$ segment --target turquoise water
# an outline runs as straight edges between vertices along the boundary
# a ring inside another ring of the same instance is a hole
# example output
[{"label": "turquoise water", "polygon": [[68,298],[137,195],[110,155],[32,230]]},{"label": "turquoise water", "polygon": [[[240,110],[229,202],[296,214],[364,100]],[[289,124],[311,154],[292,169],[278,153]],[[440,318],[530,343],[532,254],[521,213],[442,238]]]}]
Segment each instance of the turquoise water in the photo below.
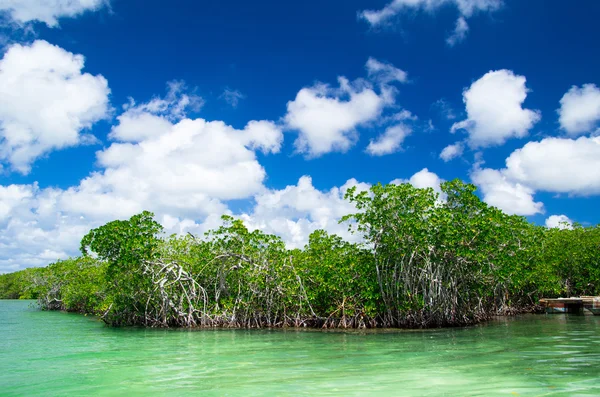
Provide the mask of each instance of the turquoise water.
[{"label": "turquoise water", "polygon": [[68,396],[77,395],[132,396],[149,394],[163,396],[197,395],[222,396],[305,396],[327,395],[350,396],[600,396],[600,316],[539,315],[500,320],[472,328],[417,331],[356,332],[213,330],[196,331],[178,330],[112,329],[95,319],[75,314],[36,311],[27,301],[0,301],[0,396]]}]

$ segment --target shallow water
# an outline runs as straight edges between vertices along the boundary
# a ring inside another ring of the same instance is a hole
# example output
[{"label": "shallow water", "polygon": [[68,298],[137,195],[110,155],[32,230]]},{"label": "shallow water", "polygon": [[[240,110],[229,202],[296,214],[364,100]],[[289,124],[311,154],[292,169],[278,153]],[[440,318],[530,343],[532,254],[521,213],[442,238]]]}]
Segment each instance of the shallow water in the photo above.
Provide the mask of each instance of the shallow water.
[{"label": "shallow water", "polygon": [[94,318],[60,312],[41,312],[32,307],[30,301],[0,301],[0,396],[143,395],[150,393],[163,396],[197,395],[230,396],[288,395],[401,396],[600,396],[600,316],[533,315],[495,321],[482,326],[460,329],[443,329],[419,331],[329,332],[285,330],[207,330],[199,331],[177,330],[110,329]]}]

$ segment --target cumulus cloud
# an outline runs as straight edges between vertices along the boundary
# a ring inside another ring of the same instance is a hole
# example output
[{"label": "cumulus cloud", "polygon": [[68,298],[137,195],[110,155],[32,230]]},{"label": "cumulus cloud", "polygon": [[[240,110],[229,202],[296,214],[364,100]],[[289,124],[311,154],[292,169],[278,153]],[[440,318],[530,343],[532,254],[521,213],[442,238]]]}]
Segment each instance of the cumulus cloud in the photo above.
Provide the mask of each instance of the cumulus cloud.
[{"label": "cumulus cloud", "polygon": [[435,192],[441,193],[441,184],[443,181],[438,175],[430,171],[426,167],[420,171],[416,173],[409,179],[409,183],[418,188],[432,188]]},{"label": "cumulus cloud", "polygon": [[372,139],[366,149],[367,153],[373,156],[380,156],[393,153],[402,150],[401,146],[406,137],[412,133],[412,129],[408,126],[404,124],[399,124],[387,128],[384,133],[379,136],[375,139]]},{"label": "cumulus cloud", "polygon": [[386,23],[396,16],[407,11],[423,10],[432,13],[443,6],[450,5],[458,9],[459,15],[454,32],[447,40],[449,45],[453,45],[464,39],[468,30],[466,19],[478,12],[492,12],[500,9],[503,4],[503,0],[393,0],[380,10],[366,10],[359,13],[359,17],[365,20],[372,26],[378,26]]},{"label": "cumulus cloud", "polygon": [[522,138],[528,135],[529,130],[541,119],[540,111],[527,109],[522,107],[528,92],[525,76],[516,75],[510,70],[489,71],[463,92],[463,100],[466,106],[467,119],[452,125],[451,132],[463,129],[468,132],[468,145],[473,148],[482,148],[492,146],[501,145],[510,138]]},{"label": "cumulus cloud", "polygon": [[504,173],[510,178],[536,190],[585,196],[589,195],[600,194],[600,137],[581,137],[577,139],[553,138],[546,138],[538,142],[528,142],[523,148],[515,150],[506,160],[506,169]]},{"label": "cumulus cloud", "polygon": [[415,187],[423,189],[426,188],[431,188],[438,194],[442,195],[441,185],[444,181],[435,173],[428,170],[428,168],[424,168],[413,175],[408,179],[396,179],[390,182],[391,183],[396,184],[409,183]]},{"label": "cumulus cloud", "polygon": [[453,159],[462,155],[464,150],[464,146],[462,142],[459,142],[454,144],[446,146],[442,151],[439,156],[443,161],[447,162]]},{"label": "cumulus cloud", "polygon": [[[358,79],[352,82],[344,77],[338,77],[339,88],[321,83],[301,89],[294,100],[287,103],[287,112],[283,119],[288,130],[298,131],[298,137],[294,142],[297,152],[305,154],[307,158],[314,158],[330,152],[347,152],[358,140],[357,128],[376,122],[380,125],[387,122],[415,118],[409,111],[404,110],[392,116],[381,116],[385,108],[394,106],[397,89],[391,83],[407,81],[406,73],[390,64],[369,57],[366,66],[369,80]],[[372,85],[377,82],[377,89]]]},{"label": "cumulus cloud", "polygon": [[490,205],[494,206],[509,214],[524,215],[533,215],[539,213],[543,213],[543,203],[534,201],[534,190],[520,183],[511,181],[500,171],[488,168],[484,169],[479,168],[475,168],[471,174],[471,178],[474,184],[478,186],[483,195],[483,200]]},{"label": "cumulus cloud", "polygon": [[255,196],[256,205],[251,213],[245,213],[241,217],[251,229],[259,229],[265,232],[280,235],[289,246],[295,248],[302,248],[308,241],[308,235],[318,229],[324,229],[331,233],[335,233],[355,242],[359,237],[348,232],[347,225],[339,224],[339,219],[343,216],[356,211],[355,206],[343,199],[348,188],[356,186],[359,191],[369,189],[371,185],[351,179],[339,187],[334,187],[327,191],[321,191],[313,187],[311,176],[302,176],[296,185],[291,185],[281,190],[269,190]]},{"label": "cumulus cloud", "polygon": [[543,212],[543,204],[534,201],[533,196],[536,192],[563,193],[575,196],[588,196],[600,194],[600,137],[581,137],[577,139],[557,138],[546,138],[540,141],[529,142],[521,148],[514,151],[507,157],[505,168],[499,170],[489,169],[480,169],[477,164],[471,174],[472,181],[481,188],[485,201],[502,209],[507,212],[522,215],[531,215]]},{"label": "cumulus cloud", "polygon": [[287,114],[283,117],[288,128],[300,132],[294,144],[298,152],[303,153],[310,157],[317,157],[330,152],[345,152],[355,144],[358,138],[356,128],[378,118],[386,104],[388,98],[383,94],[377,94],[369,84],[351,84],[346,78],[339,78],[339,88],[333,88],[322,83],[309,88],[304,88],[299,91],[295,99],[287,103]]},{"label": "cumulus cloud", "polygon": [[546,219],[545,224],[547,228],[572,229],[572,220],[570,219],[565,215],[551,215]]},{"label": "cumulus cloud", "polygon": [[58,26],[58,19],[64,17],[75,17],[82,14],[87,11],[95,11],[100,9],[108,4],[109,0],[0,0],[0,12],[7,12],[10,18],[18,23],[23,24],[28,22],[37,21],[45,23],[48,27],[54,27]]},{"label": "cumulus cloud", "polygon": [[0,186],[0,223],[9,217],[16,206],[22,201],[31,198],[33,195],[33,186],[21,185]]},{"label": "cumulus cloud", "polygon": [[[179,89],[171,96],[171,89],[165,98],[157,97],[145,103],[129,105],[110,134],[113,144],[96,154],[99,171],[93,172],[76,185],[66,189],[39,189],[37,185],[18,185],[0,186],[0,245],[3,249],[0,258],[0,272],[26,266],[41,265],[76,252],[78,242],[89,229],[116,218],[123,219],[143,210],[153,210],[170,231],[179,232],[190,231],[200,233],[217,225],[221,214],[229,212],[227,200],[250,198],[264,190],[265,170],[257,160],[256,151],[267,153],[279,153],[283,138],[282,130],[270,121],[251,121],[242,129],[236,129],[220,121],[210,121],[185,117],[189,95]],[[151,127],[149,133],[144,127]]]},{"label": "cumulus cloud", "polygon": [[45,41],[36,41],[30,45],[12,45],[0,61],[0,161],[7,163],[14,169],[24,174],[29,172],[32,164],[36,159],[52,151],[95,141],[92,136],[83,132],[96,122],[109,116],[109,90],[107,80],[102,76],[83,73],[84,57],[69,52]]},{"label": "cumulus cloud", "polygon": [[269,153],[279,152],[283,133],[270,121],[250,121],[243,130],[238,130],[220,121],[207,121],[203,119],[183,119],[156,136],[149,137],[138,142],[115,142],[104,150],[97,153],[97,163],[103,170],[91,174],[77,185],[61,192],[57,199],[57,206],[67,213],[105,220],[111,217],[127,217],[146,208],[160,214],[196,219],[227,212],[226,200],[247,198],[262,190],[266,172],[256,158],[255,149]]},{"label": "cumulus cloud", "polygon": [[75,216],[67,216],[55,208],[56,197],[59,193],[53,189],[40,189],[35,183],[30,185],[18,185],[0,186],[0,273],[13,271],[32,266],[44,266],[53,261],[66,258],[69,253],[77,249],[78,242],[87,231],[90,224],[85,220]]},{"label": "cumulus cloud", "polygon": [[[73,192],[49,188],[41,189],[35,184],[19,185],[0,186],[0,269],[0,273],[15,271],[26,267],[45,266],[59,259],[64,259],[72,255],[77,255],[80,240],[90,229],[115,219],[125,219],[137,212],[139,208],[123,207],[119,205],[124,202],[122,197],[115,196],[111,199],[92,194],[80,198],[74,206],[69,205]],[[165,226],[167,233],[187,233],[201,234],[220,225],[220,214],[229,212],[225,207],[223,212],[209,215],[198,222],[193,219],[157,213],[157,220]],[[96,210],[96,205],[114,205],[113,211]],[[151,206],[146,208],[155,211],[157,207]],[[85,204],[84,198],[90,198],[89,202]]]},{"label": "cumulus cloud", "polygon": [[576,136],[587,133],[593,132],[598,125],[600,118],[600,90],[595,84],[586,84],[581,87],[574,86],[561,98],[560,103],[561,107],[558,109],[560,126],[571,136]]}]

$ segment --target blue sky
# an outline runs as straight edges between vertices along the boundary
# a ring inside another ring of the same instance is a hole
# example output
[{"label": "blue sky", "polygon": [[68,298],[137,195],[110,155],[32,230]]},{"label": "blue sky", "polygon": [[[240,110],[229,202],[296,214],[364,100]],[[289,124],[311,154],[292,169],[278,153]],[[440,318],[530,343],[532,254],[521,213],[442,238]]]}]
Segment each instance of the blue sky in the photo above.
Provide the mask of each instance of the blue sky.
[{"label": "blue sky", "polygon": [[323,228],[355,240],[337,220],[354,209],[342,199],[347,187],[404,181],[438,190],[440,181],[458,178],[477,184],[481,199],[510,213],[526,216],[533,222],[552,227],[562,221],[595,224],[600,223],[600,93],[597,21],[600,3],[593,0],[562,1],[540,0],[425,0],[264,2],[225,1],[83,0],[0,0],[0,273],[43,264],[77,253],[78,242],[89,228],[148,209],[154,212],[170,233],[200,233],[218,225],[223,212],[241,217],[250,227],[281,235],[289,246],[302,246],[312,230]]}]

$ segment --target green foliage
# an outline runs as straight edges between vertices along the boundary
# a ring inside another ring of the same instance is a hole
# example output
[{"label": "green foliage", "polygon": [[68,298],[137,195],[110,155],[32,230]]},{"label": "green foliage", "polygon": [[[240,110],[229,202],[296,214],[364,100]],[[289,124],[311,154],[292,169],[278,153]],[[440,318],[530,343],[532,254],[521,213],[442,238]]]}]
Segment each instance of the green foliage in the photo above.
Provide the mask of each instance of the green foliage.
[{"label": "green foliage", "polygon": [[163,243],[159,236],[163,229],[161,225],[154,221],[152,213],[145,211],[140,214],[135,215],[126,221],[120,220],[110,222],[103,226],[91,230],[81,241],[81,251],[85,258],[92,253],[107,263],[106,276],[108,296],[102,308],[106,308],[105,318],[111,325],[128,325],[140,323],[141,308],[145,305],[146,295],[152,290],[151,280],[144,275],[144,266],[145,262],[156,258]]},{"label": "green foliage", "polygon": [[224,215],[224,225],[207,235],[210,246],[209,262],[205,269],[203,280],[211,286],[210,297],[215,301],[215,311],[225,313],[236,323],[249,326],[255,321],[269,326],[290,321],[289,314],[303,311],[302,305],[303,301],[302,291],[297,279],[294,259],[288,252],[283,241],[277,236],[266,234],[258,230],[250,232],[241,221]]},{"label": "green foliage", "polygon": [[590,295],[600,295],[600,226],[590,227],[585,228],[580,225],[575,225],[572,229],[562,229],[555,228],[547,230],[543,252],[543,261],[556,271],[556,277],[560,285],[560,292],[569,296]]},{"label": "green foliage", "polygon": [[33,269],[27,269],[17,272],[0,275],[0,299],[34,299],[38,297],[29,289],[31,275],[35,270]]},{"label": "green foliage", "polygon": [[418,189],[409,184],[374,185],[369,192],[356,193],[355,189],[349,189],[345,197],[355,204],[359,212],[343,219],[356,221],[356,228],[372,246],[378,281],[385,308],[384,321],[386,325],[432,326],[469,324],[485,318],[494,310],[507,305],[508,289],[514,286],[512,278],[514,271],[520,268],[536,250],[536,242],[532,235],[533,227],[521,217],[509,216],[481,201],[475,194],[475,187],[457,180],[442,184],[443,201],[432,189]]},{"label": "green foliage", "polygon": [[364,321],[375,317],[380,303],[380,297],[375,276],[375,269],[371,266],[372,256],[370,252],[355,244],[350,243],[335,235],[330,235],[323,230],[317,230],[310,235],[308,244],[303,252],[297,252],[296,255],[300,260],[299,270],[305,279],[305,285],[309,301],[316,312],[327,316],[337,315],[343,318],[348,317]]},{"label": "green foliage", "polygon": [[163,230],[162,226],[153,219],[154,214],[145,210],[142,214],[135,215],[126,221],[119,220],[110,222],[105,225],[90,231],[81,241],[81,251],[85,257],[91,252],[97,254],[100,259],[108,261],[111,271],[119,272],[123,267],[135,266],[143,260],[152,258],[161,244],[161,240],[158,236]]},{"label": "green foliage", "polygon": [[54,310],[58,309],[77,312],[97,314],[105,297],[104,275],[106,270],[106,264],[89,257],[81,257],[56,262],[37,272],[31,281],[36,292],[38,301],[43,309]]},{"label": "green foliage", "polygon": [[313,231],[304,249],[287,249],[280,237],[247,229],[241,220],[224,215],[223,225],[201,237],[190,235],[165,237],[161,226],[146,212],[93,229],[80,241],[83,256],[54,263],[44,268],[34,268],[0,276],[0,298],[37,299],[42,309],[74,311],[99,315],[109,325],[264,327],[302,326],[321,327],[380,327],[399,326],[426,327],[473,324],[495,314],[518,312],[534,306],[539,298],[566,295],[600,294],[600,227],[584,227],[577,225],[571,229],[549,229],[530,224],[524,217],[508,215],[480,201],[473,185],[454,180],[441,185],[441,195],[430,189],[418,189],[409,184],[374,185],[368,192],[348,189],[346,197],[358,211],[343,218],[362,239],[363,243],[351,243],[321,230]]}]

